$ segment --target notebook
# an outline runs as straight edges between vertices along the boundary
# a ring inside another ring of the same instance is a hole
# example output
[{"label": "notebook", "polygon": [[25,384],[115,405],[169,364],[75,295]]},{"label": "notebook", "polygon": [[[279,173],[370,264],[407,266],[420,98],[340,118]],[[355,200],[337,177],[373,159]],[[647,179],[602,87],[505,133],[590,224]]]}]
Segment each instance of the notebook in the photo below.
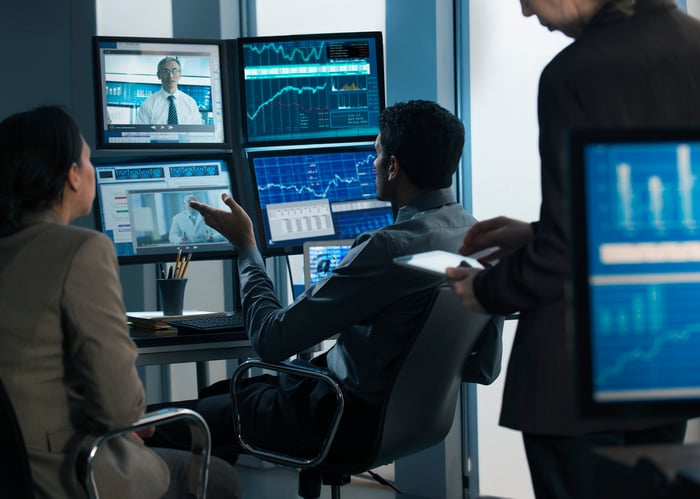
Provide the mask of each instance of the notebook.
[{"label": "notebook", "polygon": [[330,275],[344,257],[349,250],[354,240],[350,239],[336,240],[310,241],[303,244],[304,287],[308,288],[320,280]]}]

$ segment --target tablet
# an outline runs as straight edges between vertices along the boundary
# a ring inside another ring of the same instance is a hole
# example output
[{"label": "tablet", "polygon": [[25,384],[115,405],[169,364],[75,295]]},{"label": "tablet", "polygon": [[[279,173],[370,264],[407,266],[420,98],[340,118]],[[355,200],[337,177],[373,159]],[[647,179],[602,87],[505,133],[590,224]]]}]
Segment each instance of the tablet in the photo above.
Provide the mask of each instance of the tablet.
[{"label": "tablet", "polygon": [[447,267],[452,267],[467,266],[479,269],[484,269],[483,265],[475,258],[442,250],[435,250],[426,252],[402,256],[394,258],[394,262],[397,264],[443,276]]}]

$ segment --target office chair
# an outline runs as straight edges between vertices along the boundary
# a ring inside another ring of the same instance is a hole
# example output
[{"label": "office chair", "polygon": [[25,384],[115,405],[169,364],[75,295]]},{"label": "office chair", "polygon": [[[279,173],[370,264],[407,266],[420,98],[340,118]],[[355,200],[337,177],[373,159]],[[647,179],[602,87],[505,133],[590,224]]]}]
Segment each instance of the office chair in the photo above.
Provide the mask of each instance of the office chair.
[{"label": "office chair", "polygon": [[0,448],[3,454],[0,466],[0,482],[5,493],[10,497],[33,499],[35,497],[29,461],[24,440],[13,406],[1,379],[0,382]]},{"label": "office chair", "polygon": [[[452,425],[460,386],[463,365],[490,316],[469,311],[462,307],[453,291],[445,285],[437,288],[415,334],[400,357],[395,378],[383,400],[374,441],[361,458],[355,462],[335,461],[344,452],[333,445],[344,410],[344,395],[340,387],[329,372],[311,367],[294,365],[288,362],[270,363],[252,359],[240,365],[232,375],[231,388],[234,405],[234,426],[241,445],[245,451],[264,460],[300,469],[298,494],[304,498],[316,498],[320,496],[321,483],[330,485],[333,499],[340,499],[340,486],[349,482],[351,475],[364,472],[427,448],[443,440]],[[322,380],[331,386],[336,396],[336,410],[320,452],[316,456],[305,458],[258,447],[244,438],[236,398],[236,385],[246,372],[253,368],[292,373],[299,376],[311,376]],[[334,457],[332,463],[327,457],[330,453]]]},{"label": "office chair", "polygon": [[99,499],[98,487],[93,470],[95,457],[100,447],[111,439],[128,433],[138,431],[150,427],[173,422],[181,420],[187,424],[191,435],[191,444],[190,451],[192,456],[188,473],[188,493],[199,499],[205,499],[211,450],[211,439],[208,426],[204,419],[196,412],[185,408],[165,408],[147,413],[135,423],[128,427],[111,431],[99,436],[87,447],[81,449],[78,460],[76,469],[81,480],[84,485],[89,499]]},{"label": "office chair", "polygon": [[[131,426],[106,433],[97,437],[89,447],[81,450],[76,465],[76,471],[90,499],[98,499],[99,495],[93,471],[94,458],[101,445],[112,438],[130,432],[183,419],[188,425],[192,434],[191,451],[193,455],[189,471],[189,492],[198,498],[205,498],[210,453],[210,434],[207,424],[198,413],[185,408],[167,408],[147,413]],[[13,406],[1,379],[0,382],[0,448],[3,452],[0,468],[0,477],[3,493],[10,497],[33,499],[35,496],[30,464],[21,430]]]}]

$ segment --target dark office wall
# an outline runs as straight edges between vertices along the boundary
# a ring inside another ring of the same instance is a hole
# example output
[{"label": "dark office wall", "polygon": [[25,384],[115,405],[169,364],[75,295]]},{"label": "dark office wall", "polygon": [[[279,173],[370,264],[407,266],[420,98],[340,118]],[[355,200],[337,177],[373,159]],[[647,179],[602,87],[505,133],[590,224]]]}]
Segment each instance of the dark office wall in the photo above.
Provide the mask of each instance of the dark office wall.
[{"label": "dark office wall", "polygon": [[28,0],[19,2],[6,2],[0,16],[0,58],[3,67],[0,97],[0,118],[4,118],[13,113],[44,104],[65,105],[78,122],[88,142],[94,145],[95,133],[95,113],[92,83],[91,38],[95,33],[95,9],[94,0]]},{"label": "dark office wall", "polygon": [[387,106],[397,102],[420,98],[439,101],[436,69],[437,65],[435,41],[436,37],[436,2],[419,0],[386,0],[386,68]]},{"label": "dark office wall", "polygon": [[[41,105],[54,104],[65,106],[77,121],[87,141],[92,147],[95,143],[95,105],[92,81],[91,38],[95,33],[95,9],[94,0],[28,0],[4,5],[0,17],[0,60],[2,64],[2,80],[0,96],[0,120],[14,113]],[[92,217],[85,217],[75,222],[79,225],[95,227]]]},{"label": "dark office wall", "polygon": [[221,28],[219,8],[219,0],[172,0],[172,11],[173,33],[174,37],[187,38],[204,38],[221,39]]}]

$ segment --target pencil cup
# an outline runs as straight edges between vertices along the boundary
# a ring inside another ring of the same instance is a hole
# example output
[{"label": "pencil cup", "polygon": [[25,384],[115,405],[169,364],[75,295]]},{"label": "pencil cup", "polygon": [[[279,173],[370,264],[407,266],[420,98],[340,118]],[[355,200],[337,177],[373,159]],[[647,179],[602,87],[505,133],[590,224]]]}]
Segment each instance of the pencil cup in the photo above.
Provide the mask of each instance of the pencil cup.
[{"label": "pencil cup", "polygon": [[184,294],[187,278],[181,279],[157,279],[157,283],[163,315],[167,316],[172,315],[182,315],[183,311]]}]

